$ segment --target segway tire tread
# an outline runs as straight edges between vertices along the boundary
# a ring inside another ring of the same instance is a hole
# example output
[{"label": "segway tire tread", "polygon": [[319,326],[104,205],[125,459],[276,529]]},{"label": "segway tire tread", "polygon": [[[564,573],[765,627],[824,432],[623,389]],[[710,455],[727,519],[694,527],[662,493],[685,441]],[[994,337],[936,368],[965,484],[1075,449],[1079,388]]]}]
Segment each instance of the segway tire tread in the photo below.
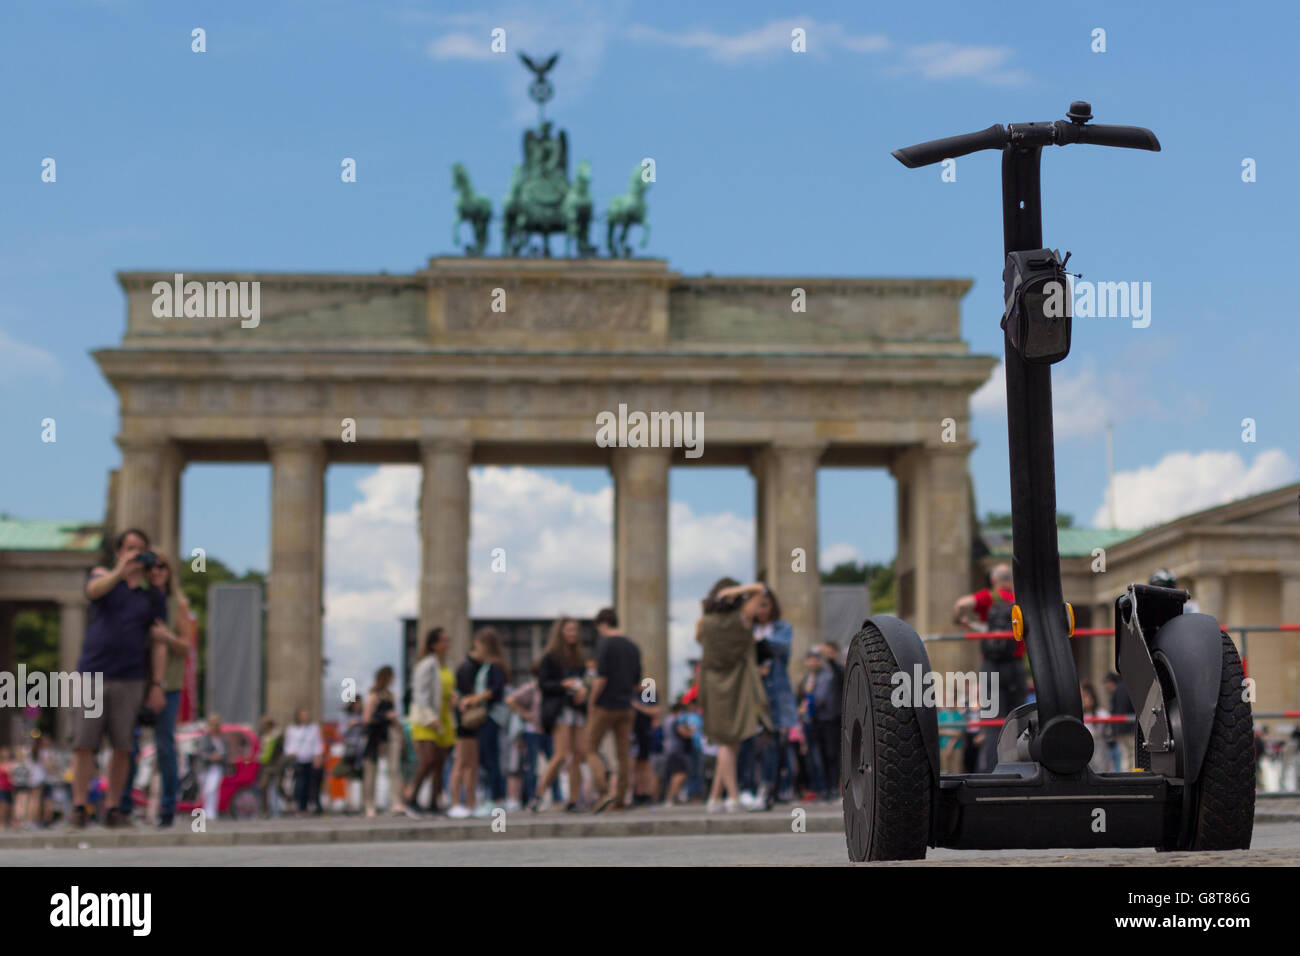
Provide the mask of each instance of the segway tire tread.
[{"label": "segway tire tread", "polygon": [[[900,669],[883,635],[875,626],[867,624],[854,639],[850,647],[850,656],[857,654],[862,658],[870,691],[874,726],[874,777],[876,785],[868,860],[900,860],[923,859],[926,854],[931,813],[932,779],[925,745],[915,707],[896,707],[890,698],[896,688],[891,677]],[[850,798],[845,782],[851,769],[842,759],[842,784],[847,802]]]},{"label": "segway tire tread", "polygon": [[1222,631],[1223,661],[1218,704],[1198,783],[1197,813],[1190,850],[1228,850],[1249,848],[1253,829],[1256,787],[1253,723],[1250,704],[1243,699],[1244,673],[1239,655],[1229,635]]}]

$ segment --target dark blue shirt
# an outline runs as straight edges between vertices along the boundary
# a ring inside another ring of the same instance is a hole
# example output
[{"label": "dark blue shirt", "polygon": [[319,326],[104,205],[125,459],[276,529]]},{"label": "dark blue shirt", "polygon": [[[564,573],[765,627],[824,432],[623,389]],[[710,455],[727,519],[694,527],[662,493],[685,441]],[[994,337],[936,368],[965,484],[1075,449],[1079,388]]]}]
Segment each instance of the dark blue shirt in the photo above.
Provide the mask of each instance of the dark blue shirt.
[{"label": "dark blue shirt", "polygon": [[107,594],[89,603],[86,633],[77,667],[78,671],[85,673],[102,672],[105,680],[147,680],[150,676],[150,629],[154,620],[167,620],[166,603],[161,591],[151,587],[132,588],[124,581],[119,581]]}]

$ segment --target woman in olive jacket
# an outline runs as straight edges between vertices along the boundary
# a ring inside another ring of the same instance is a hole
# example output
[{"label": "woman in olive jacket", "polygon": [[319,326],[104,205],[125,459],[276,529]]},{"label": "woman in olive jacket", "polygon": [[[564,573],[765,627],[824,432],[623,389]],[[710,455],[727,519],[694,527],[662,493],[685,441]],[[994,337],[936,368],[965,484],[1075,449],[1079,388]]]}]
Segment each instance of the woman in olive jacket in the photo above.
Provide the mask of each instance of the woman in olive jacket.
[{"label": "woman in olive jacket", "polygon": [[741,586],[729,577],[716,582],[702,603],[704,613],[697,626],[697,639],[702,649],[699,677],[699,697],[703,711],[703,734],[718,747],[717,766],[707,807],[710,812],[738,810],[737,749],[740,742],[764,730],[772,730],[767,698],[757,667],[753,625],[766,589],[760,584]]}]

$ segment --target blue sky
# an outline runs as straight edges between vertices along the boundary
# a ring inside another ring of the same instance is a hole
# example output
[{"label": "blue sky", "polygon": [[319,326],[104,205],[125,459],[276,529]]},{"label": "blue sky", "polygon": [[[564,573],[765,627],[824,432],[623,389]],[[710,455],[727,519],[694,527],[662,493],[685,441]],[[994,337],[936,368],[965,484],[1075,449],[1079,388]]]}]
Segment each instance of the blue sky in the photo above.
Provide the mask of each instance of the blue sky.
[{"label": "blue sky", "polygon": [[[989,152],[958,160],[956,183],[941,183],[938,168],[908,171],[889,156],[891,148],[1011,121],[1059,119],[1072,99],[1089,99],[1098,122],[1147,125],[1161,138],[1163,153],[1055,147],[1044,154],[1045,242],[1074,252],[1070,265],[1087,279],[1152,283],[1152,324],[1137,330],[1125,319],[1076,320],[1073,353],[1057,370],[1059,507],[1090,524],[1106,499],[1103,422],[1115,422],[1120,525],[1146,524],[1300,478],[1293,410],[1300,406],[1300,366],[1290,294],[1298,249],[1294,45],[1300,7],[1279,1],[1231,11],[1212,3],[649,4],[156,3],[116,1],[9,4],[0,44],[0,283],[0,438],[9,454],[0,473],[0,509],[20,517],[100,517],[106,472],[117,464],[115,398],[87,353],[121,338],[125,316],[116,270],[411,271],[450,247],[452,162],[465,162],[479,190],[499,199],[534,109],[525,97],[528,75],[513,54],[562,52],[548,115],[568,131],[572,159],[591,159],[598,206],[623,190],[632,166],[653,156],[658,178],[647,196],[654,254],[685,274],[971,277],[976,284],[963,305],[963,334],[976,352],[1001,353],[999,159]],[[200,466],[186,476],[183,539],[240,567],[266,565],[269,474],[265,468]],[[822,471],[822,546],[881,560],[893,556],[893,484],[885,473]],[[996,380],[975,402],[973,471],[979,511],[1008,509],[1005,421]],[[742,471],[674,474],[673,496],[696,517],[730,512],[749,521],[753,486]],[[368,469],[332,468],[327,481],[331,515],[361,506]],[[584,496],[609,485],[601,472],[551,471],[547,478]],[[509,56],[489,52],[491,28],[505,27]],[[340,184],[341,158],[357,159],[358,183]],[[40,442],[41,419],[57,419],[57,443]],[[192,28],[207,30],[207,53],[190,52]],[[807,53],[790,51],[792,28],[806,30]],[[43,158],[57,160],[57,183],[41,182]],[[1258,181],[1242,183],[1241,161],[1255,159]],[[1106,53],[1091,52],[1093,29],[1106,30]],[[1242,419],[1256,420],[1256,442],[1242,442]]]}]

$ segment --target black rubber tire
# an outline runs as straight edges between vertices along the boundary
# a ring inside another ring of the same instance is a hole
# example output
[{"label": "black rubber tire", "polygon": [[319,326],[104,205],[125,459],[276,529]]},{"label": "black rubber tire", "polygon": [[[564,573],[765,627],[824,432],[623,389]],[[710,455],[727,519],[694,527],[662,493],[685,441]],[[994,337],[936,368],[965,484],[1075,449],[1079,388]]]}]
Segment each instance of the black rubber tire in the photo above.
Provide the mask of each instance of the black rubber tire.
[{"label": "black rubber tire", "polygon": [[[1249,849],[1253,832],[1256,782],[1253,724],[1250,704],[1242,698],[1244,671],[1236,648],[1228,634],[1221,631],[1223,654],[1219,695],[1210,737],[1191,801],[1193,817],[1189,840],[1161,848],[1166,850],[1207,851]],[[1140,726],[1135,726],[1135,766],[1149,771],[1150,762]]]},{"label": "black rubber tire", "polygon": [[846,661],[841,740],[841,789],[849,859],[855,862],[924,859],[929,835],[933,780],[915,707],[895,707],[890,698],[895,688],[890,678],[900,669],[882,633],[869,623],[852,639]]}]

